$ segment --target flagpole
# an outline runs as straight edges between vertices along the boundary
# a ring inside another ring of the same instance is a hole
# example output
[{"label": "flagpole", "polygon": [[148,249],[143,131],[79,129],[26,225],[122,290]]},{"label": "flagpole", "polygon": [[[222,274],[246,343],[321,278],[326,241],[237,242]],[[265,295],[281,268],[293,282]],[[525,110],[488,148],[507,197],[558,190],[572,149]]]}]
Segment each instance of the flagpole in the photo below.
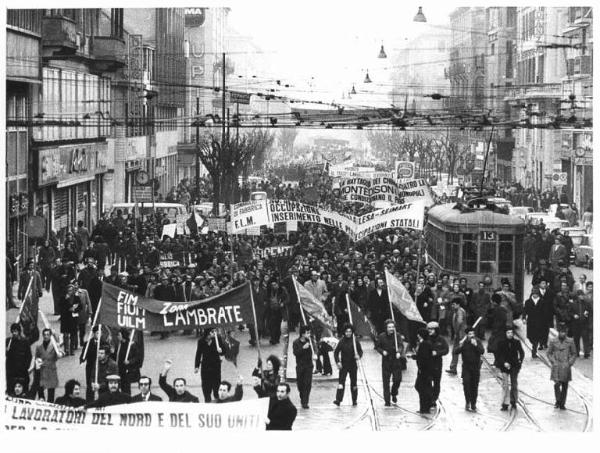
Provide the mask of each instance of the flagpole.
[{"label": "flagpole", "polygon": [[[297,282],[294,276],[295,275],[292,275],[292,279],[293,281],[294,287],[298,301],[300,301],[300,297],[297,286]],[[308,326],[308,324],[305,316],[304,309],[300,303],[299,303],[301,311],[302,320],[304,324],[304,325]],[[312,354],[315,355],[316,353],[312,340],[311,336],[309,331],[309,337],[308,337],[311,350],[312,350]]]},{"label": "flagpole", "polygon": [[124,361],[127,361],[129,357],[130,352],[133,342],[134,342],[133,339],[134,336],[136,331],[135,328],[132,328],[131,330],[130,337],[127,349],[125,359],[124,357]]},{"label": "flagpole", "polygon": [[[350,324],[352,325],[352,316],[350,306],[349,296],[346,292],[346,302],[349,320]],[[357,351],[356,340],[354,333],[352,334],[354,354],[356,358],[357,354],[358,355]]]},{"label": "flagpole", "polygon": [[258,323],[256,315],[255,304],[253,296],[253,290],[251,285],[249,281],[247,283],[250,288],[250,296],[254,321],[254,327],[256,338],[256,342],[259,360],[261,360],[261,355],[260,342],[258,330]]},{"label": "flagpole", "polygon": [[394,332],[395,348],[396,354],[399,350],[398,347],[398,343],[396,331],[396,323],[394,314],[393,310],[393,306],[391,301],[391,297],[389,285],[387,284],[388,280],[388,276],[389,272],[386,267],[385,271],[386,275],[386,288],[388,295],[388,299],[391,317],[391,318],[394,323]]},{"label": "flagpole", "polygon": [[[50,341],[59,358],[63,356],[64,354],[59,348],[54,337],[55,336],[51,334]],[[43,323],[45,327],[45,329],[50,329],[49,323],[48,322],[42,310],[38,310],[42,318]]]},{"label": "flagpole", "polygon": [[[94,381],[97,387],[98,383],[98,376],[99,356],[99,352],[101,340],[101,328],[103,327],[99,323],[98,328],[98,329],[100,333],[100,337],[97,343],[95,363],[95,376]],[[94,393],[95,399],[98,399],[99,394],[99,390],[97,388]]]},{"label": "flagpole", "polygon": [[19,323],[22,312],[22,311],[24,307],[24,303],[31,289],[32,284],[34,277],[32,276],[28,284],[25,295],[24,296],[21,301],[21,305],[19,309],[19,313],[18,314],[15,322]]},{"label": "flagpole", "polygon": [[[473,329],[476,328],[479,323],[482,319],[481,315],[475,322],[472,326]],[[466,335],[460,340],[459,345],[463,343],[467,339],[467,335]]]},{"label": "flagpole", "polygon": [[416,282],[418,283],[420,271],[421,258],[422,240],[422,235],[420,232],[419,237],[419,242],[417,256],[417,269]]},{"label": "flagpole", "polygon": [[96,324],[102,301],[102,297],[101,299],[100,297],[98,305],[96,308],[96,312],[94,315],[94,317],[88,338],[86,344],[86,346],[83,353],[82,360],[86,360],[88,350],[90,341],[93,335],[93,329]]}]

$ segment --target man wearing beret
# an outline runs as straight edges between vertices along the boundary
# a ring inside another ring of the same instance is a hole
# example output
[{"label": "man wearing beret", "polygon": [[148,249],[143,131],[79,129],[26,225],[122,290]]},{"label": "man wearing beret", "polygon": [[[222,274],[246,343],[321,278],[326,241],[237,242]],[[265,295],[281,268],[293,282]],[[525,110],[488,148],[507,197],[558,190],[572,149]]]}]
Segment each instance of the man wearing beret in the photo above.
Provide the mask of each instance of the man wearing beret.
[{"label": "man wearing beret", "polygon": [[449,347],[447,342],[440,334],[440,328],[438,323],[434,321],[427,324],[427,329],[429,333],[429,339],[432,351],[431,368],[433,387],[431,398],[432,407],[435,406],[440,393],[440,387],[443,363],[441,358],[449,352]]},{"label": "man wearing beret", "polygon": [[465,410],[475,412],[478,393],[478,387],[480,378],[481,358],[484,352],[484,347],[480,340],[475,335],[474,327],[467,327],[465,330],[466,336],[458,345],[456,349],[456,353],[460,354],[462,359],[462,373],[463,387],[466,403]]}]

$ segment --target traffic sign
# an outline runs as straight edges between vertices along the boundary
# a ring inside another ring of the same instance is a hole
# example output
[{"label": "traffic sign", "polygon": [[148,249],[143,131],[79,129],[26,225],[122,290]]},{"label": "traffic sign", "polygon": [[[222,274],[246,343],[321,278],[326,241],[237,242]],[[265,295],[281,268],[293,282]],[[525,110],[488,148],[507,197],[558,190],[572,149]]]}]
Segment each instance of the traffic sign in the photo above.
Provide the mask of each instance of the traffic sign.
[{"label": "traffic sign", "polygon": [[133,197],[136,202],[153,202],[152,190],[152,186],[133,186]]},{"label": "traffic sign", "polygon": [[567,173],[565,172],[554,172],[552,175],[552,184],[555,186],[566,185],[567,183]]},{"label": "traffic sign", "polygon": [[409,161],[396,161],[395,169],[396,173],[396,179],[414,179],[414,163]]}]

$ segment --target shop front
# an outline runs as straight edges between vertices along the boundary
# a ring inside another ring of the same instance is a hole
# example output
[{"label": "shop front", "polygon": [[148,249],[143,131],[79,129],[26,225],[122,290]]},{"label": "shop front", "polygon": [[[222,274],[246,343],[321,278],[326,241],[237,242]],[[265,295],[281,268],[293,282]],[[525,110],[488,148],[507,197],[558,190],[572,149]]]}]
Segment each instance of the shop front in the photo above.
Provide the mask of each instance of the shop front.
[{"label": "shop front", "polygon": [[65,145],[49,148],[38,149],[38,176],[36,198],[37,210],[45,217],[49,229],[53,230],[63,237],[66,232],[76,230],[78,222],[82,221],[85,226],[91,230],[97,222],[101,214],[102,207],[103,181],[103,175],[107,170],[107,146],[106,142]]}]

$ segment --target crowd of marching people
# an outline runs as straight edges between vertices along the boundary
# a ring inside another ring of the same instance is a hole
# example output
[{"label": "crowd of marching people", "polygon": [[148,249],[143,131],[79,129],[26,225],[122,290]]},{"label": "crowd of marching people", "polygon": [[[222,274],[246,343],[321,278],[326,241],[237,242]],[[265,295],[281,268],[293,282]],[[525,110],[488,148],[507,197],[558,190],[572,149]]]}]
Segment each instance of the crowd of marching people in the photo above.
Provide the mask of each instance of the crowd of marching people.
[{"label": "crowd of marching people", "polygon": [[[161,237],[162,226],[169,220],[159,215],[149,217],[142,225],[132,216],[124,217],[119,212],[103,216],[91,232],[82,226],[65,234],[61,242],[54,233],[41,243],[18,279],[18,300],[22,300],[29,291],[38,299],[47,291],[53,300],[53,314],[60,318],[60,333],[46,328],[40,333],[17,322],[11,326],[11,335],[6,341],[8,395],[24,398],[40,398],[66,405],[90,407],[161,399],[152,390],[153,379],[141,373],[143,361],[143,336],[133,343],[127,330],[104,332],[90,325],[99,304],[103,281],[145,297],[172,302],[203,300],[250,281],[259,325],[247,326],[252,348],[263,338],[273,344],[281,343],[282,324],[299,335],[292,346],[297,368],[297,383],[301,406],[308,409],[313,373],[333,374],[330,352],[340,372],[334,403],[341,404],[348,376],[352,403],[357,404],[357,371],[366,337],[358,337],[343,300],[349,297],[373,325],[372,340],[382,359],[383,394],[386,406],[396,402],[403,371],[413,359],[418,371],[415,386],[419,396],[419,412],[429,413],[439,397],[444,355],[452,357],[447,373],[455,376],[461,360],[466,409],[475,412],[481,359],[486,349],[493,354],[503,382],[501,411],[516,406],[519,371],[525,355],[515,332],[517,319],[525,320],[535,359],[538,350],[545,349],[553,366],[551,379],[556,383],[556,407],[564,409],[571,367],[582,349],[584,359],[590,356],[592,347],[593,283],[584,279],[575,282],[568,266],[568,254],[560,236],[548,231],[528,231],[524,246],[528,270],[532,275],[533,288],[524,300],[517,300],[510,281],[504,280],[497,289],[487,275],[472,288],[466,278],[436,272],[423,255],[425,238],[419,231],[386,230],[355,243],[339,230],[316,224],[299,224],[298,231],[276,234],[270,229],[259,236],[229,235],[223,231]],[[221,356],[235,360],[236,342],[224,331],[209,329],[195,333],[198,339],[194,370],[201,375],[203,401],[229,402],[242,399],[242,380],[233,384],[221,379]],[[331,178],[322,172],[305,176],[295,188],[276,179],[242,187],[243,197],[256,190],[266,191],[269,197],[303,201],[356,216],[373,209],[363,205],[343,203],[334,195]],[[270,429],[290,429],[297,411],[289,399],[290,385],[281,381],[280,358],[271,355],[252,372],[257,396],[272,398],[269,411]],[[304,325],[294,281],[303,286],[336,321],[337,332],[328,333],[316,322]],[[425,324],[407,319],[389,303],[385,270],[403,284],[414,301]],[[78,355],[86,370],[80,381],[72,379],[65,383],[65,394],[57,400],[59,353]],[[187,391],[185,378],[166,379],[172,363],[166,362],[157,382],[169,401],[197,402],[201,399]],[[188,189],[175,191],[172,200],[190,202]],[[271,247],[281,248],[275,255],[256,253]],[[550,340],[550,328],[557,327],[558,338]],[[33,381],[29,368],[33,360]]]}]

